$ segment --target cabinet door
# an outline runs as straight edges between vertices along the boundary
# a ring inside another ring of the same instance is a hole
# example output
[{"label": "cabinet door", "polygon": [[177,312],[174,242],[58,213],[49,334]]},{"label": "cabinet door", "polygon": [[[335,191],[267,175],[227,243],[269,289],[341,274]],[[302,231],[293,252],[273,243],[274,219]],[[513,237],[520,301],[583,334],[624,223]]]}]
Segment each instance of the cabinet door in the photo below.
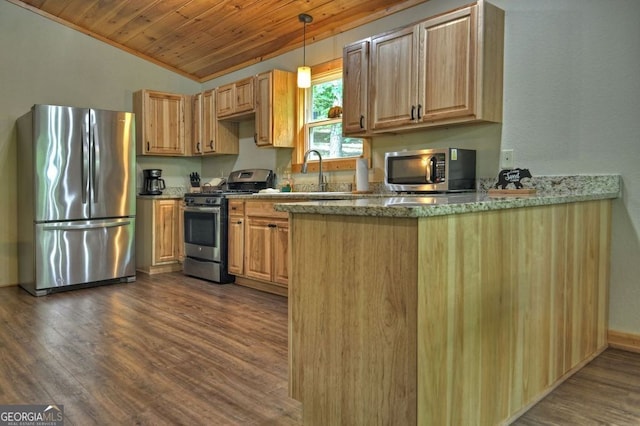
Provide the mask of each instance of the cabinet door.
[{"label": "cabinet door", "polygon": [[254,110],[255,106],[254,79],[255,78],[251,77],[246,79],[239,81],[235,83],[235,99],[234,111],[235,113],[246,112]]},{"label": "cabinet door", "polygon": [[233,114],[234,110],[234,84],[233,83],[218,87],[216,93],[216,115],[218,118]]},{"label": "cabinet door", "polygon": [[259,74],[256,79],[256,95],[255,132],[256,130],[255,143],[259,146],[264,146],[271,145],[273,140],[272,129],[272,115],[271,111],[272,99],[272,75],[270,72]]},{"label": "cabinet door", "polygon": [[194,155],[198,155],[202,154],[202,146],[203,148],[202,139],[203,134],[202,123],[202,94],[200,93],[193,96],[193,128],[192,133],[193,137],[192,144],[192,151]]},{"label": "cabinet door", "polygon": [[272,276],[272,234],[273,220],[249,217],[246,219],[245,238],[245,276],[271,282]]},{"label": "cabinet door", "polygon": [[183,155],[185,135],[184,128],[185,122],[184,118],[185,96],[171,93],[156,92],[144,89],[141,93],[141,113],[136,109],[138,124],[141,129],[140,136],[141,154],[168,155]]},{"label": "cabinet door", "polygon": [[419,119],[426,122],[474,115],[475,111],[477,36],[477,6],[472,6],[420,23],[419,92]]},{"label": "cabinet door", "polygon": [[177,244],[178,238],[178,219],[179,209],[177,200],[155,200],[154,203],[154,263],[159,263],[173,261],[177,260],[178,252],[178,248]]},{"label": "cabinet door", "polygon": [[368,128],[368,83],[369,61],[369,41],[362,41],[345,47],[343,55],[343,130],[345,135],[352,134],[363,134],[367,132]]},{"label": "cabinet door", "polygon": [[257,75],[255,81],[256,91],[255,114],[255,143],[259,146],[283,147],[294,148],[296,135],[296,100],[297,90],[295,73],[279,70],[274,70]]},{"label": "cabinet door", "polygon": [[228,272],[235,275],[242,275],[244,272],[244,216],[230,216],[228,222],[229,222],[228,231]]},{"label": "cabinet door", "polygon": [[417,98],[417,65],[418,43],[418,26],[412,26],[392,33],[372,38],[371,45],[371,90],[372,98],[370,107],[372,129],[376,130],[396,127],[414,123],[417,116],[418,103]]},{"label": "cabinet door", "polygon": [[210,90],[202,93],[202,125],[203,133],[202,140],[203,144],[202,149],[203,153],[212,153],[216,151],[216,128],[217,122],[215,114],[216,109],[215,104],[216,99],[215,90]]},{"label": "cabinet door", "polygon": [[272,228],[273,236],[273,251],[274,255],[273,262],[273,281],[284,286],[288,286],[288,237],[289,231],[288,220],[280,220],[275,223],[276,227]]}]

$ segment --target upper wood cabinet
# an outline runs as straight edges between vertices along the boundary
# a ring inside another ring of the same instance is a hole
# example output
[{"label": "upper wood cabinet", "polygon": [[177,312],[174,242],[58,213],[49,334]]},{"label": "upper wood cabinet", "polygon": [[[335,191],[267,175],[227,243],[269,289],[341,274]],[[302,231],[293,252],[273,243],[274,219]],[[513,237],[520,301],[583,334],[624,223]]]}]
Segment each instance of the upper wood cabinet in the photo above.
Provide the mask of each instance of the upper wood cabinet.
[{"label": "upper wood cabinet", "polygon": [[344,48],[343,57],[343,132],[347,135],[363,135],[367,134],[369,129],[368,102],[368,96],[369,50],[370,42],[366,40],[349,45]]},{"label": "upper wood cabinet", "polygon": [[[369,106],[371,129],[376,132],[408,130],[431,126],[485,121],[500,122],[502,118],[502,96],[504,11],[486,2],[479,2],[473,5],[461,8],[429,19],[419,24],[380,35],[371,38],[370,66],[370,98]],[[344,111],[350,111],[355,108],[347,96]],[[348,87],[345,92],[352,93],[353,89]]]},{"label": "upper wood cabinet", "polygon": [[418,46],[415,27],[409,27],[389,34],[373,37],[371,43],[371,109],[372,129],[377,130],[397,127],[414,123],[416,117],[417,99],[417,54]]},{"label": "upper wood cabinet", "polygon": [[294,73],[278,70],[273,70],[258,75],[256,81],[255,143],[259,146],[286,147],[294,147],[295,139],[296,95],[296,77]]},{"label": "upper wood cabinet", "polygon": [[242,116],[253,113],[255,109],[255,100],[254,77],[250,77],[236,82],[221,86],[217,89],[216,102],[216,112],[217,118],[229,118]]},{"label": "upper wood cabinet", "polygon": [[186,95],[167,93],[143,89],[134,93],[134,112],[136,116],[137,155],[165,155],[170,156],[185,155],[185,113]]},{"label": "upper wood cabinet", "polygon": [[239,127],[238,123],[232,122],[219,122],[216,118],[216,89],[212,89],[193,96],[193,146],[192,150],[195,155],[222,154],[237,154],[239,151],[239,136],[238,131]]}]

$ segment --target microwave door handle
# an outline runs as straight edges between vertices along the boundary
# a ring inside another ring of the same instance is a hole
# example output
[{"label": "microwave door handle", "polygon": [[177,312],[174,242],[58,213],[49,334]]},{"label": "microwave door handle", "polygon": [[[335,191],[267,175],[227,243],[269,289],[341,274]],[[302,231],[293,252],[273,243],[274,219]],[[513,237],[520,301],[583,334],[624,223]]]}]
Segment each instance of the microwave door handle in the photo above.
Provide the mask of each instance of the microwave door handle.
[{"label": "microwave door handle", "polygon": [[436,166],[437,160],[435,156],[431,156],[428,161],[426,167],[426,176],[425,176],[427,183],[433,184],[435,181]]},{"label": "microwave door handle", "polygon": [[438,183],[436,182],[437,174],[437,158],[434,154],[434,156],[432,156],[430,160],[431,176],[431,182],[434,183]]}]

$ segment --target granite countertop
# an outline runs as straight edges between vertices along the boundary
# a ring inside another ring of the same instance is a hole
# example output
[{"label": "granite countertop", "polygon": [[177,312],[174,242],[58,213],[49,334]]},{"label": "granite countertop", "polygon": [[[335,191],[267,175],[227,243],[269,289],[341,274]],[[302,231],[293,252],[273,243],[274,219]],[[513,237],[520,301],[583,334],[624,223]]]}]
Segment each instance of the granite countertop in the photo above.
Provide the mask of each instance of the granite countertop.
[{"label": "granite countertop", "polygon": [[536,188],[537,193],[530,195],[491,195],[484,191],[470,193],[422,195],[398,195],[380,194],[364,197],[360,196],[337,200],[320,200],[303,202],[279,203],[275,205],[275,210],[293,213],[399,217],[426,217],[494,210],[567,203],[582,201],[617,198],[620,194],[620,175],[599,175],[597,176],[562,176],[533,178],[530,187]]},{"label": "granite countertop", "polygon": [[160,195],[146,195],[138,193],[136,197],[139,199],[182,199],[184,196],[184,194],[180,195],[172,194],[166,194],[164,193]]},{"label": "granite countertop", "polygon": [[142,188],[137,188],[136,195],[138,199],[183,199],[185,192],[185,188],[179,187],[168,187],[163,190],[161,195],[148,195],[142,194]]},{"label": "granite countertop", "polygon": [[232,199],[255,200],[265,199],[266,200],[276,200],[286,202],[285,199],[306,200],[310,201],[315,200],[339,200],[365,198],[375,198],[388,197],[390,193],[367,193],[345,192],[263,192],[263,193],[228,195],[227,198]]}]

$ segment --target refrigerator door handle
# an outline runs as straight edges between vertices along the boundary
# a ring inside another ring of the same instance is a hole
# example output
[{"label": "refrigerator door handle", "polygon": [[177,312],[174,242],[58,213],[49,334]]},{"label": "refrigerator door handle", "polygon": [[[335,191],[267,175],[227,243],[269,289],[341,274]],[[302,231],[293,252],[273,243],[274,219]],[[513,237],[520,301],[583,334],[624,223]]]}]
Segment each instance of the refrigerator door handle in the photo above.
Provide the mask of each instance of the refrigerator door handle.
[{"label": "refrigerator door handle", "polygon": [[111,228],[116,227],[127,226],[131,224],[131,222],[127,220],[125,221],[119,220],[121,221],[105,222],[101,222],[97,224],[54,224],[43,226],[42,230],[53,231],[61,231],[59,230],[68,231],[83,231],[91,229]]},{"label": "refrigerator door handle", "polygon": [[100,175],[98,172],[98,151],[100,148],[99,141],[96,141],[96,135],[98,131],[98,127],[96,124],[96,117],[93,110],[89,110],[89,135],[91,135],[91,139],[90,143],[91,149],[91,190],[92,202],[97,203],[98,201],[98,189],[101,185],[98,185],[98,179]]},{"label": "refrigerator door handle", "polygon": [[92,200],[94,203],[98,201],[99,175],[98,169],[99,167],[97,157],[98,159],[98,153],[99,147],[97,147],[96,135],[97,127],[94,120],[92,120],[90,135],[91,133],[91,153],[92,159],[91,163],[92,177]]},{"label": "refrigerator door handle", "polygon": [[85,114],[82,120],[82,142],[81,146],[82,156],[82,204],[87,204],[89,201],[89,191],[91,190],[91,186],[89,172],[89,166],[91,159],[91,121],[89,116]]},{"label": "refrigerator door handle", "polygon": [[85,118],[82,123],[81,140],[81,156],[82,166],[81,171],[82,199],[82,204],[86,204],[89,190],[88,172],[89,162],[89,151],[88,147],[89,143],[88,139],[89,135],[88,123],[86,121],[87,119]]}]

